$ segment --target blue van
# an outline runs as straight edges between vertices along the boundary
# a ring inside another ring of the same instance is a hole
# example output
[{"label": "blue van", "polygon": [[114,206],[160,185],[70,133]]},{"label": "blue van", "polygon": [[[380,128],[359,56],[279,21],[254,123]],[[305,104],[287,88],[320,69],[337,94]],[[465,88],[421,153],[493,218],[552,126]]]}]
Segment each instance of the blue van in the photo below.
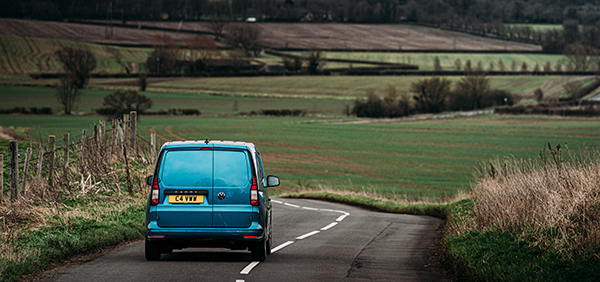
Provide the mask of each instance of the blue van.
[{"label": "blue van", "polygon": [[147,183],[152,186],[146,208],[146,221],[147,233],[145,243],[145,256],[147,260],[159,260],[162,253],[170,253],[175,249],[191,247],[211,247],[228,248],[234,250],[251,250],[252,261],[264,261],[271,250],[272,235],[271,224],[272,207],[267,188],[279,185],[279,178],[275,176],[265,176],[260,153],[253,143],[225,141],[207,141],[198,141],[168,142],[163,145],[159,154],[153,175],[147,178]]}]

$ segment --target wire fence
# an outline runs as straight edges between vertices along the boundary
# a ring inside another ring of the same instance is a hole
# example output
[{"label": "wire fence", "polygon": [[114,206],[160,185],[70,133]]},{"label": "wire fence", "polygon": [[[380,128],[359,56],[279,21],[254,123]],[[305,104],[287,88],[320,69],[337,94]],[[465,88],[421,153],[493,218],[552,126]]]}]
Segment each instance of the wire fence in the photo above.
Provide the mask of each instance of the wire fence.
[{"label": "wire fence", "polygon": [[43,198],[57,195],[52,192],[58,190],[71,196],[77,197],[82,194],[92,192],[96,193],[112,190],[120,194],[122,183],[126,182],[128,194],[133,195],[136,191],[143,192],[143,184],[140,179],[131,176],[130,170],[133,164],[153,164],[156,153],[156,138],[155,133],[147,133],[137,127],[137,113],[133,111],[122,119],[113,120],[109,123],[103,120],[91,128],[83,129],[81,133],[72,136],[66,132],[59,140],[53,135],[48,136],[48,142],[41,142],[37,148],[29,147],[25,150],[19,151],[18,141],[9,141],[9,153],[0,155],[0,202],[5,200],[5,192],[9,192],[11,201],[19,201],[22,196],[35,196]]}]

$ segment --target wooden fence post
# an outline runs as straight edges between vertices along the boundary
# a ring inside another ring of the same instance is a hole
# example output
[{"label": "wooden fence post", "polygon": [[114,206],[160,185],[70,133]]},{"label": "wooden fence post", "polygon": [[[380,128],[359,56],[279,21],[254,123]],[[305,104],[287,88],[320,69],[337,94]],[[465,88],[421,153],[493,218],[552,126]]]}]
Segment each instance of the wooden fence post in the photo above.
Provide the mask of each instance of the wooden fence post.
[{"label": "wooden fence post", "polygon": [[27,148],[25,160],[24,165],[23,175],[21,192],[24,196],[26,192],[27,173],[28,174],[29,163],[31,159],[32,151],[31,147],[30,147],[28,148]]},{"label": "wooden fence post", "polygon": [[99,130],[98,125],[94,125],[94,136],[93,134],[94,145],[97,151],[100,145],[99,140]]},{"label": "wooden fence post", "polygon": [[4,200],[3,186],[4,180],[3,175],[4,177],[4,169],[3,167],[4,157],[1,153],[0,155],[0,202],[1,204]]},{"label": "wooden fence post", "polygon": [[63,174],[66,179],[68,176],[69,157],[70,135],[69,133],[65,133],[63,136],[63,154],[64,152],[63,159]]},{"label": "wooden fence post", "polygon": [[42,143],[40,143],[40,147],[38,153],[38,159],[37,176],[35,176],[39,179],[41,179],[42,173],[43,160],[44,150],[44,144]]},{"label": "wooden fence post", "polygon": [[130,146],[133,150],[134,153],[136,149],[136,134],[137,116],[137,112],[135,111],[131,111],[130,114]]},{"label": "wooden fence post", "polygon": [[9,151],[10,155],[9,158],[10,180],[10,185],[11,201],[19,201],[19,190],[18,186],[19,182],[18,167],[18,141],[9,141]]},{"label": "wooden fence post", "polygon": [[102,146],[100,147],[103,148],[106,144],[106,140],[105,135],[106,124],[105,120],[101,120],[99,121],[100,133],[100,142]]},{"label": "wooden fence post", "polygon": [[151,134],[151,154],[152,158],[155,158],[156,150],[156,134],[157,133],[153,132]]},{"label": "wooden fence post", "polygon": [[123,121],[121,127],[123,131],[124,138],[122,138],[122,142],[125,142],[125,146],[127,146],[128,138],[129,131],[128,133],[129,125],[129,114],[124,114],[123,117]]},{"label": "wooden fence post", "polygon": [[55,136],[53,135],[49,135],[49,164],[48,169],[49,173],[48,178],[48,183],[50,187],[54,187],[54,177],[55,147]]},{"label": "wooden fence post", "polygon": [[127,147],[124,138],[123,130],[122,129],[120,125],[118,129],[119,131],[119,135],[121,142],[122,153],[123,155],[126,173],[128,187],[128,191],[131,196],[133,196],[133,189],[130,177],[127,155]]},{"label": "wooden fence post", "polygon": [[112,134],[111,139],[110,150],[109,155],[110,155],[114,154],[115,150],[115,147],[117,143],[117,129],[116,127],[118,123],[117,122],[114,118],[112,121]]}]

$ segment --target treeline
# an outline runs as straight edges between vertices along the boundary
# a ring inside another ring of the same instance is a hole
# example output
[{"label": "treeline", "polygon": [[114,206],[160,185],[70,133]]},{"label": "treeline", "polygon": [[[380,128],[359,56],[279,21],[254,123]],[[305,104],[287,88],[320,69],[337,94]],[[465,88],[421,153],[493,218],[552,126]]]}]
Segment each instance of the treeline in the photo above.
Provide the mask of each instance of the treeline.
[{"label": "treeline", "polygon": [[511,106],[517,102],[518,96],[504,90],[491,89],[489,81],[484,72],[470,72],[452,87],[452,82],[446,78],[434,77],[427,79],[421,79],[411,84],[409,93],[400,94],[394,86],[389,85],[385,90],[384,98],[382,99],[372,90],[368,90],[365,99],[358,99],[354,101],[353,105],[346,108],[346,114],[360,117],[383,118],[393,118],[406,116],[418,113],[438,113],[444,111],[455,111],[472,110],[504,105]]},{"label": "treeline", "polygon": [[0,0],[0,16],[5,17],[28,18],[49,20],[72,19],[103,19],[110,18],[123,21],[136,20],[206,20],[215,19],[238,20],[253,16],[262,21],[325,21],[363,23],[396,23],[404,21],[435,24],[464,21],[470,23],[480,22],[485,23],[499,22],[504,23],[562,23],[566,20],[572,19],[584,24],[592,24],[600,20],[600,1],[564,0],[426,0],[421,1],[409,0],[116,0],[112,1],[96,0],[81,1],[77,0],[24,0],[20,1]]}]

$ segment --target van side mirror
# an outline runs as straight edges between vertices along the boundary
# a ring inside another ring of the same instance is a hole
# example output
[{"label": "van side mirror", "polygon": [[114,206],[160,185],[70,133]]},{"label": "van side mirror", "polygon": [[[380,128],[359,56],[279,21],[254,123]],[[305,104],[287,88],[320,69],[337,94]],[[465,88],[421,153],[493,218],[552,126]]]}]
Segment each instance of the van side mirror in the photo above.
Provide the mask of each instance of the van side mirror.
[{"label": "van side mirror", "polygon": [[276,176],[267,176],[267,187],[272,187],[279,186],[280,184],[280,179]]},{"label": "van side mirror", "polygon": [[148,185],[152,185],[153,183],[153,176],[151,175],[152,176],[148,176],[146,179],[147,186]]}]

